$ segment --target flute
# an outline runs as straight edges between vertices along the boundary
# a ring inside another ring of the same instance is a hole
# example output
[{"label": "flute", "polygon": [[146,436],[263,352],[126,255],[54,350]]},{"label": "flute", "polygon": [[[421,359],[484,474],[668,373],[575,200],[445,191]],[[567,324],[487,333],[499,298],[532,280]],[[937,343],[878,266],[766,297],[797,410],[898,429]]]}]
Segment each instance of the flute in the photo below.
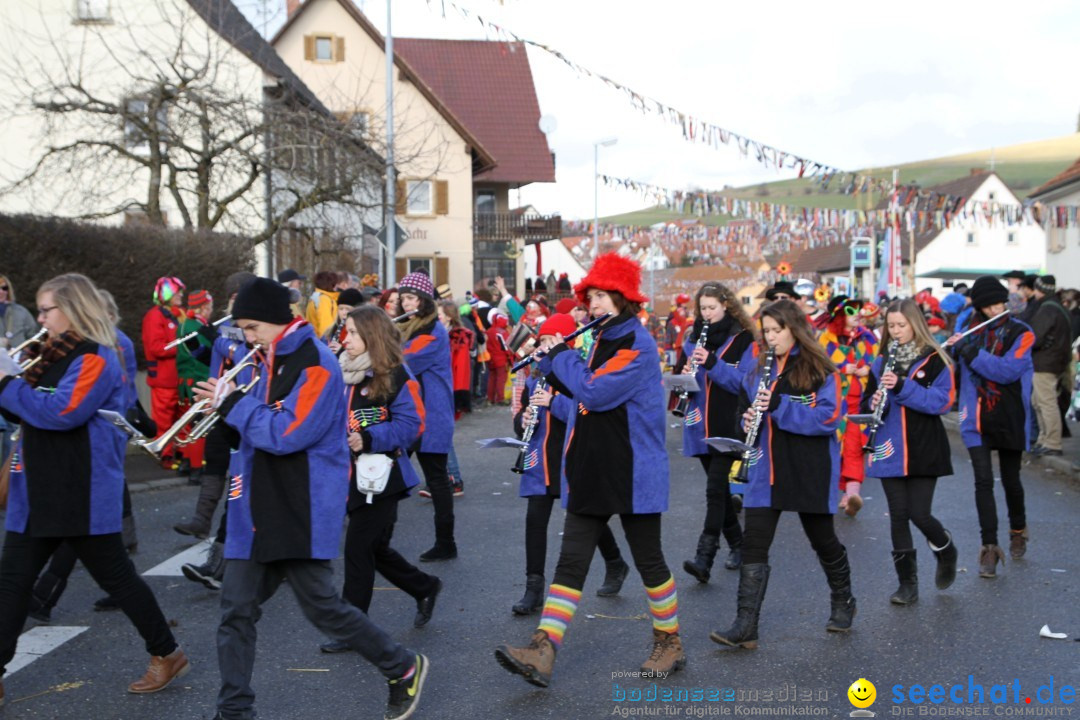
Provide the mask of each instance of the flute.
[{"label": "flute", "polygon": [[411,310],[393,318],[393,323],[399,323],[404,321],[416,315],[418,311],[416,310]]},{"label": "flute", "polygon": [[[611,317],[611,313],[606,313],[591,321],[577,330],[564,337],[564,342],[570,341],[604,322]],[[538,350],[513,366],[510,372],[514,373],[541,359],[549,353],[545,350]]]},{"label": "flute", "polygon": [[[179,338],[165,345],[164,349],[170,349],[188,341],[198,336],[200,332],[196,331]],[[213,327],[218,327],[223,323],[232,319],[232,315],[227,315],[210,324]]]},{"label": "flute", "polygon": [[944,344],[945,348],[951,346],[956,342],[984,327],[993,323],[1009,313],[1008,309],[983,322],[963,332],[955,341],[951,339],[947,340]]}]

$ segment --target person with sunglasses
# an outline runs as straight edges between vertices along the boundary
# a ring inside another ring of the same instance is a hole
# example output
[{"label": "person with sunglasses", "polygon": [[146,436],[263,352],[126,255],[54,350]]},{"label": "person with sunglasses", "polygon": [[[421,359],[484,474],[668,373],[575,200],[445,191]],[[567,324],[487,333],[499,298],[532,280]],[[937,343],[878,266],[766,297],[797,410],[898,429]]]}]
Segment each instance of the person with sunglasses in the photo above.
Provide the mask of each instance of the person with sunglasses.
[{"label": "person with sunglasses", "polygon": [[[818,338],[826,353],[837,366],[841,382],[840,390],[847,404],[846,413],[857,413],[868,376],[878,350],[878,338],[862,325],[862,301],[837,294],[828,304],[829,323]],[[845,415],[840,419],[839,428],[843,449],[840,484],[842,496],[839,507],[850,517],[854,517],[862,507],[863,503],[860,492],[864,474],[863,449],[864,441],[862,428],[858,424],[848,423]]]}]

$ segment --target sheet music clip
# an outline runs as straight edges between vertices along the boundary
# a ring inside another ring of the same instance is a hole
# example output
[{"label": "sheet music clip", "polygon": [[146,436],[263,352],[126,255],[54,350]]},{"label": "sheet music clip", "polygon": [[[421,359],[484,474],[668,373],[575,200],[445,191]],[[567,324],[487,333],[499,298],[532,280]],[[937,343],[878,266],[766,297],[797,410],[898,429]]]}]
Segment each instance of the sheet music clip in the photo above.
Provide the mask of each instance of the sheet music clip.
[{"label": "sheet music clip", "polygon": [[706,444],[715,449],[721,452],[734,452],[742,454],[753,449],[752,447],[741,441],[733,438],[717,437],[710,437],[705,439]]},{"label": "sheet music clip", "polygon": [[663,386],[668,390],[674,392],[680,392],[685,391],[689,393],[698,392],[700,387],[694,375],[684,374],[667,374],[662,376]]}]

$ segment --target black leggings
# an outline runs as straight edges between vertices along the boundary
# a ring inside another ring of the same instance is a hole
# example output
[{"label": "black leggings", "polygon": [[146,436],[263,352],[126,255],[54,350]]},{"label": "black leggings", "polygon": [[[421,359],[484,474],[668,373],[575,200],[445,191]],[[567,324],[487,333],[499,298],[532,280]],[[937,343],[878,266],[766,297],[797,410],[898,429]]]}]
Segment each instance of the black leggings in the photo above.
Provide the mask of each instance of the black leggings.
[{"label": "black leggings", "polygon": [[455,522],[453,504],[453,492],[447,469],[447,453],[429,453],[419,452],[417,456],[434,506],[435,541],[437,546],[447,547],[455,545],[454,530]]},{"label": "black leggings", "polygon": [[[998,544],[998,524],[997,509],[994,493],[994,478],[992,464],[991,449],[985,446],[968,447],[974,474],[976,507],[980,525],[982,545]],[[1011,530],[1022,530],[1026,528],[1026,518],[1023,486],[1020,479],[1020,472],[1022,457],[1022,451],[998,449],[1002,485],[1004,490]]]},{"label": "black leggings", "polygon": [[[582,590],[594,554],[604,529],[608,527],[609,516],[584,515],[567,512],[565,518],[563,540],[553,582],[576,590]],[[661,513],[620,515],[620,520],[637,569],[646,587],[658,587],[672,577],[664,559],[661,544]]]},{"label": "black leggings", "polygon": [[[773,541],[782,510],[765,507],[745,508],[746,513],[743,550],[743,564],[768,564],[768,551]],[[830,563],[836,561],[843,555],[844,550],[835,533],[832,515],[827,513],[798,513],[805,533],[821,562]]]},{"label": "black leggings", "polygon": [[891,532],[893,549],[897,551],[915,549],[910,527],[912,522],[935,547],[942,548],[948,543],[948,535],[940,522],[931,513],[933,498],[937,481],[936,477],[910,477],[881,478],[881,482],[887,499],[890,516]]},{"label": "black leggings", "polygon": [[[560,497],[549,495],[528,496],[525,532],[526,568],[527,575],[544,575],[545,571],[548,527],[552,508]],[[605,523],[598,540],[598,547],[606,563],[621,560],[621,554],[609,525]]]},{"label": "black leggings", "polygon": [[722,532],[731,549],[742,546],[743,534],[732,501],[729,478],[731,469],[735,461],[733,457],[711,453],[698,458],[707,474],[706,493],[706,512],[702,534],[718,537]]}]

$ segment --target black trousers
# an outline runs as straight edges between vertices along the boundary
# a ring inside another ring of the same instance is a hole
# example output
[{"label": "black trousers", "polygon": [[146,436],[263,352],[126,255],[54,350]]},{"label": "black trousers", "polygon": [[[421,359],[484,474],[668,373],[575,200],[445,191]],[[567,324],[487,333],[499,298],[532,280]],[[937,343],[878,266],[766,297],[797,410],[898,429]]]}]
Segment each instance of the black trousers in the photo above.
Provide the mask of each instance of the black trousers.
[{"label": "black trousers", "polygon": [[438,581],[436,577],[422,572],[390,546],[397,515],[397,507],[400,497],[375,500],[372,504],[365,504],[350,513],[345,539],[343,596],[348,602],[367,613],[371,602],[376,571],[381,574],[391,583],[418,600],[429,595]]},{"label": "black trousers", "polygon": [[[577,590],[582,590],[594,554],[604,529],[608,527],[609,516],[584,515],[566,512],[562,545],[553,582]],[[661,513],[646,514],[624,514],[619,516],[636,567],[646,587],[657,587],[672,577],[663,555],[661,541]]]},{"label": "black trousers", "polygon": [[[985,446],[968,448],[974,474],[976,507],[980,526],[982,545],[998,544],[998,522],[997,509],[994,493],[994,478],[992,464],[992,450]],[[1011,530],[1021,530],[1027,527],[1023,486],[1020,479],[1022,452],[1018,450],[1010,450],[998,449],[1002,487],[1003,486]]]},{"label": "black trousers", "polygon": [[719,537],[722,532],[731,549],[742,546],[743,534],[732,501],[729,477],[736,458],[711,453],[698,458],[707,474],[706,489],[706,513],[702,534]]},{"label": "black trousers", "polygon": [[143,638],[147,652],[157,656],[169,655],[178,647],[153,593],[136,571],[124,547],[120,533],[74,537],[39,538],[8,531],[5,537],[0,564],[0,676],[14,655],[17,641],[26,620],[31,592],[39,574],[61,543],[69,544],[100,587],[113,597]]},{"label": "black trousers", "polygon": [[447,453],[428,453],[420,452],[416,454],[434,505],[435,546],[444,547],[455,546],[454,527],[453,490],[447,471]]},{"label": "black trousers", "polygon": [[887,499],[890,516],[890,524],[893,549],[898,551],[914,549],[914,543],[909,525],[913,523],[935,547],[942,548],[948,543],[948,536],[942,524],[932,514],[932,503],[937,481],[935,477],[909,477],[882,478],[881,482]]},{"label": "black trousers", "polygon": [[[561,498],[551,495],[528,496],[525,531],[526,567],[526,575],[545,575],[548,526],[553,506]],[[601,555],[606,563],[621,560],[621,553],[609,525],[605,524],[598,539],[598,545]]]},{"label": "black trousers", "polygon": [[[782,511],[765,507],[745,508],[746,522],[744,534],[743,557],[744,564],[768,564],[768,555]],[[844,554],[844,548],[837,538],[833,522],[833,515],[825,513],[798,513],[805,534],[820,560],[827,563],[834,562]]]}]

